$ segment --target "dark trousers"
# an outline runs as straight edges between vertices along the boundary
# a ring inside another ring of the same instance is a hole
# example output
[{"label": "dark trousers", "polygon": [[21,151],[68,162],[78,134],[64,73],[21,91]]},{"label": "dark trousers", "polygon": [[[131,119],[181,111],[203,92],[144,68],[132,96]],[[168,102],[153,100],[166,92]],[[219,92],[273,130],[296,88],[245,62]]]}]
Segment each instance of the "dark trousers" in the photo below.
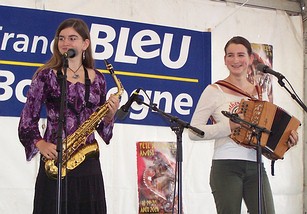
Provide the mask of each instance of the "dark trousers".
[{"label": "dark trousers", "polygon": [[[219,214],[240,214],[241,212],[242,199],[243,199],[250,214],[258,214],[258,184],[257,163],[255,162],[240,160],[213,160],[210,175],[210,186],[215,200],[217,212]],[[263,186],[262,205],[262,214],[274,214],[274,204],[270,184],[265,170],[262,163],[262,176],[263,174],[262,182]]]}]

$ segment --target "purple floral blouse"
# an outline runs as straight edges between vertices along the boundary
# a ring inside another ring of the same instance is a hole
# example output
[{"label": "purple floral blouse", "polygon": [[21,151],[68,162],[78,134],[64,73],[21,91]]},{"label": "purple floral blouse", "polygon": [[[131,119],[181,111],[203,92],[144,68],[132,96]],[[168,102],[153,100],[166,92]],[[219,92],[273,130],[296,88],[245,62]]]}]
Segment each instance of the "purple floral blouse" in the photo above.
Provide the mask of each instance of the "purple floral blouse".
[{"label": "purple floral blouse", "polygon": [[[19,138],[25,148],[26,158],[29,162],[38,152],[38,150],[35,143],[44,138],[47,142],[51,142],[56,144],[59,113],[60,107],[60,86],[57,80],[57,76],[52,69],[47,69],[39,72],[35,78],[33,79],[29,90],[27,93],[27,100],[21,114],[18,130]],[[100,106],[104,104],[106,100],[106,83],[104,75],[95,69],[96,75],[94,81],[90,84],[89,102],[91,107],[87,107],[85,104],[85,85],[82,83],[73,84],[67,80],[67,106],[65,114],[64,112],[66,123],[64,123],[63,139],[74,132],[78,127],[81,124],[88,119],[91,114]],[[114,122],[107,125],[102,121],[96,129],[97,132],[107,144],[108,144],[112,136]],[[41,111],[44,104],[46,108],[47,122],[46,129],[43,137],[40,134],[38,123],[40,119]],[[87,144],[91,143],[94,138],[94,134],[91,134],[87,139]]]}]

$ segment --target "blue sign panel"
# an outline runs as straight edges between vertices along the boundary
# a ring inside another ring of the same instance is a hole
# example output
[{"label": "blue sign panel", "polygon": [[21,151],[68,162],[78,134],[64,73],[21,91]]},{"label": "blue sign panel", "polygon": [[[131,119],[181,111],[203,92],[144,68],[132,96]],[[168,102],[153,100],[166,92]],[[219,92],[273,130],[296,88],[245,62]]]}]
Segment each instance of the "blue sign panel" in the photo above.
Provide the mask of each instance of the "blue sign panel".
[{"label": "blue sign panel", "polygon": [[[96,61],[96,68],[106,75],[109,93],[116,93],[116,87],[104,64],[104,58],[113,65],[115,72],[125,88],[125,92],[122,97],[121,106],[125,103],[134,90],[141,88],[140,97],[148,104],[155,104],[161,111],[185,121],[190,121],[191,117],[201,93],[205,86],[211,83],[211,33],[128,21],[47,11],[0,6],[0,116],[8,116],[19,117],[21,111],[26,98],[26,94],[35,70],[51,57],[54,34],[58,26],[63,20],[73,17],[82,19],[88,24],[91,35],[93,54]],[[169,120],[142,104],[133,103],[126,118],[116,122],[121,123],[167,126]]]}]

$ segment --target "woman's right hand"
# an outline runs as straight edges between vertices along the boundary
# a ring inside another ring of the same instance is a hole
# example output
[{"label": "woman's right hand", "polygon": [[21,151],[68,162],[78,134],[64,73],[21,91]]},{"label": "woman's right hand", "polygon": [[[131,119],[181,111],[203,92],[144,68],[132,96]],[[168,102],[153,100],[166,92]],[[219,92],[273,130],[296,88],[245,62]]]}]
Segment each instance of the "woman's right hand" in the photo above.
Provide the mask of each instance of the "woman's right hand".
[{"label": "woman's right hand", "polygon": [[231,131],[235,130],[237,128],[241,127],[241,125],[237,123],[235,123],[230,120],[229,119],[230,127]]},{"label": "woman's right hand", "polygon": [[[231,131],[235,130],[234,129],[242,127],[241,126],[241,124],[240,123],[236,123],[232,121],[229,119],[229,122]],[[242,119],[244,119],[244,115],[242,114],[238,114],[238,117]]]},{"label": "woman's right hand", "polygon": [[56,160],[57,158],[57,156],[56,145],[52,143],[47,142],[43,139],[41,140],[36,143],[36,147],[38,148],[40,152],[46,159],[50,159],[51,161],[51,159]]}]

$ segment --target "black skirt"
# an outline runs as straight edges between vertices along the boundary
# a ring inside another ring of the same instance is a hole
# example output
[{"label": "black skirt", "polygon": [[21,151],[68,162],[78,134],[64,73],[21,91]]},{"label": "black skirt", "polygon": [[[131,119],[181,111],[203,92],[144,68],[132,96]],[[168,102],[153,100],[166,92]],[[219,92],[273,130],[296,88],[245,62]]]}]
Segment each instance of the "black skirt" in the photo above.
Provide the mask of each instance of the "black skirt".
[{"label": "black skirt", "polygon": [[[69,172],[62,181],[61,214],[106,214],[107,212],[104,185],[99,157],[95,158],[91,158],[87,159],[76,168]],[[44,167],[45,163],[41,160],[35,187],[34,205],[33,214],[57,214],[57,208],[56,203],[58,199],[57,194],[57,189],[58,187],[57,180],[49,178],[46,174]]]}]

